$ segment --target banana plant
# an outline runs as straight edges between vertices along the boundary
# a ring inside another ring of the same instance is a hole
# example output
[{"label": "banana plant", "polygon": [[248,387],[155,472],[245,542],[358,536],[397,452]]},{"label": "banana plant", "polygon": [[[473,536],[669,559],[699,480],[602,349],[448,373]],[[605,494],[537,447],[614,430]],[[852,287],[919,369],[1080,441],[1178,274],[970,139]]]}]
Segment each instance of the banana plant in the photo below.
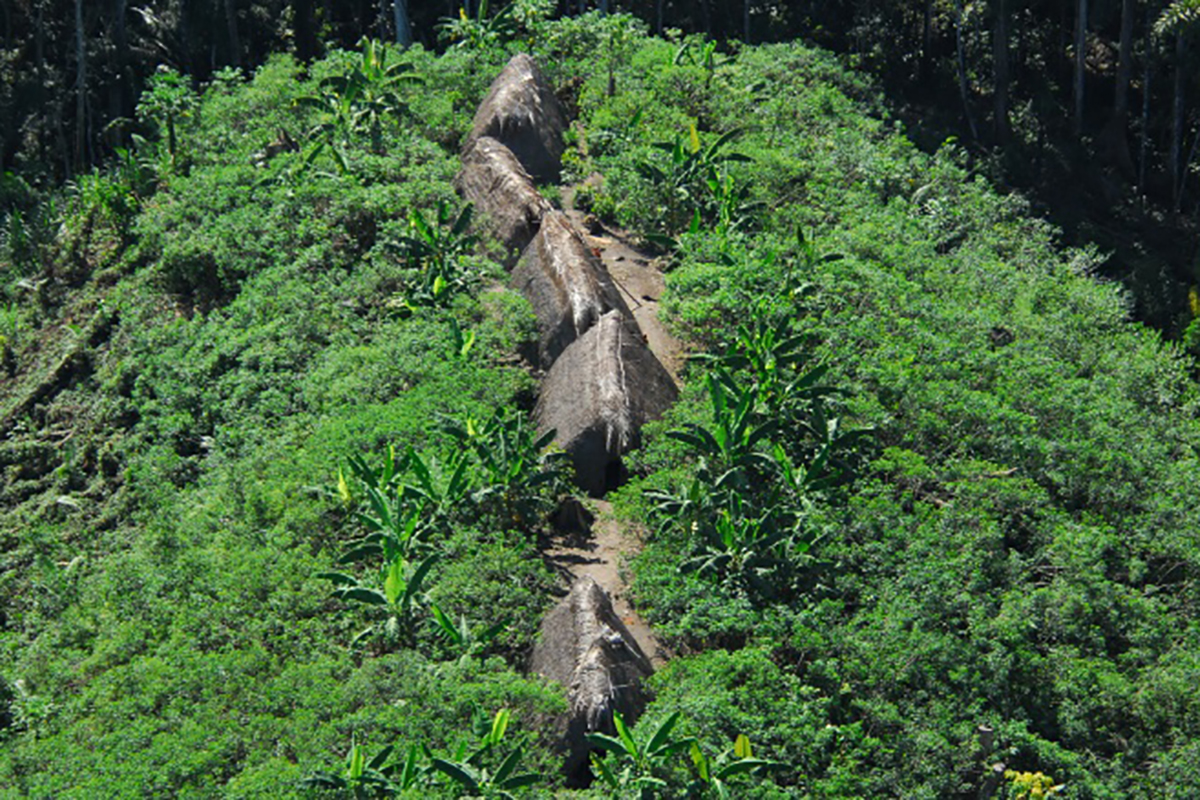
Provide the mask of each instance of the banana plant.
[{"label": "banana plant", "polygon": [[[441,466],[431,455],[427,460],[409,446],[406,458],[407,470],[402,479],[401,487],[398,493],[399,505],[409,513],[418,514],[431,527],[438,525],[446,526],[462,513],[462,507],[471,489],[468,454],[461,451],[452,451]],[[435,474],[445,476],[440,480]]]},{"label": "banana plant", "polygon": [[382,637],[385,647],[408,646],[413,641],[417,619],[416,611],[430,570],[437,561],[437,555],[427,556],[413,565],[401,555],[397,555],[382,567],[379,575],[382,591],[371,585],[362,583],[352,575],[339,572],[320,572],[316,577],[330,581],[335,585],[334,598],[366,606],[371,609],[384,612],[384,618],[368,627],[355,636],[351,643],[352,648],[372,637]]},{"label": "banana plant", "polygon": [[461,748],[455,759],[432,758],[431,767],[451,779],[463,793],[470,797],[496,798],[500,800],[514,800],[513,791],[535,785],[540,781],[540,776],[533,773],[521,773],[517,771],[525,749],[517,746],[500,759],[497,766],[493,769],[487,766],[490,754],[500,748],[511,719],[511,711],[502,708],[495,716],[490,729],[484,736],[479,747],[470,755],[466,755],[465,748]]},{"label": "banana plant", "polygon": [[741,184],[726,172],[719,172],[714,168],[710,168],[705,178],[705,184],[709,190],[711,202],[715,208],[716,230],[719,235],[726,237],[733,233],[749,230],[757,223],[757,215],[766,207],[764,202],[750,200],[750,184]]},{"label": "banana plant", "polygon": [[753,160],[742,153],[725,151],[726,146],[743,133],[741,129],[734,129],[723,134],[707,146],[703,145],[695,124],[690,124],[686,135],[677,135],[672,142],[656,142],[652,146],[668,155],[665,167],[649,161],[640,161],[637,166],[640,173],[664,193],[666,204],[666,223],[671,233],[677,233],[687,224],[697,222],[701,207],[708,202],[704,192],[710,190],[705,180],[711,175],[720,175],[722,166],[732,162],[748,162]]},{"label": "banana plant", "polygon": [[514,15],[516,4],[510,4],[489,18],[489,0],[479,0],[475,16],[471,17],[465,8],[460,7],[458,17],[444,17],[438,26],[439,38],[450,41],[453,47],[477,52],[500,46],[516,36],[520,26]]},{"label": "banana plant", "polygon": [[338,792],[358,800],[393,797],[402,792],[414,789],[425,779],[428,768],[418,766],[418,749],[414,746],[410,748],[406,760],[401,764],[387,763],[395,748],[391,745],[385,747],[368,760],[366,749],[354,739],[342,770],[337,773],[318,771],[301,781],[301,785],[313,789]]},{"label": "banana plant", "polygon": [[[796,245],[795,250],[787,254],[782,258],[783,276],[777,287],[782,296],[792,300],[801,305],[806,297],[815,293],[817,288],[809,279],[814,275],[821,264],[844,260],[844,255],[837,253],[821,253],[815,241],[804,234],[802,227],[797,226],[795,239]],[[773,266],[777,255],[773,253],[769,257],[767,266]]]},{"label": "banana plant", "polygon": [[714,758],[710,758],[704,754],[697,743],[693,742],[690,749],[690,756],[693,764],[697,771],[697,778],[689,788],[689,797],[711,797],[723,800],[733,797],[729,784],[732,779],[757,772],[761,773],[784,766],[779,762],[754,757],[750,741],[745,734],[739,734],[736,739],[733,747]]},{"label": "banana plant", "polygon": [[456,320],[451,319],[450,324],[452,340],[452,346],[451,353],[453,358],[463,361],[467,361],[470,353],[476,341],[477,336],[475,330],[470,330],[464,331]]},{"label": "banana plant", "polygon": [[777,428],[773,420],[762,420],[756,412],[757,394],[753,389],[740,386],[727,371],[719,368],[706,375],[705,382],[712,409],[712,428],[686,422],[684,430],[668,431],[667,436],[688,445],[699,461],[698,476],[713,489],[748,490],[754,477],[773,468],[771,458],[759,448]]},{"label": "banana plant", "polygon": [[467,232],[473,216],[473,205],[467,204],[456,216],[445,200],[438,202],[435,218],[428,220],[417,208],[409,212],[409,234],[388,243],[391,249],[397,251],[418,274],[418,278],[406,292],[406,303],[410,310],[422,306],[444,307],[458,293],[469,289],[474,276],[462,265],[462,259],[474,249],[478,238]]},{"label": "banana plant", "polygon": [[693,532],[699,531],[700,520],[708,518],[716,502],[716,495],[699,477],[695,477],[679,492],[659,491],[653,490],[646,493],[647,499],[653,502],[652,516],[660,520],[659,533],[663,534],[669,529],[678,527]]},{"label": "banana plant", "polygon": [[696,531],[698,553],[685,560],[680,567],[681,572],[695,571],[703,575],[712,575],[728,583],[758,590],[766,588],[765,578],[796,555],[806,553],[811,543],[802,539],[798,545],[793,543],[797,538],[797,521],[789,514],[775,507],[755,511],[738,495],[734,494],[729,497],[729,507],[720,510],[707,524],[700,525]]},{"label": "banana plant", "polygon": [[698,44],[692,41],[685,42],[676,53],[673,62],[675,66],[690,64],[701,68],[706,72],[705,90],[708,91],[717,71],[722,67],[729,65],[735,61],[735,57],[731,55],[723,55],[719,53],[717,41],[708,40]]},{"label": "banana plant", "polygon": [[636,797],[646,800],[655,796],[657,791],[667,787],[667,783],[654,773],[661,772],[670,758],[690,748],[695,743],[692,738],[673,739],[671,734],[680,717],[679,712],[675,712],[662,722],[644,741],[627,726],[620,712],[614,712],[613,721],[617,736],[600,733],[587,734],[588,741],[598,749],[605,751],[605,757],[592,756],[592,766],[599,780],[618,797]]},{"label": "banana plant", "polygon": [[344,151],[354,136],[363,133],[368,134],[372,153],[383,154],[383,128],[386,120],[398,118],[408,113],[408,105],[401,100],[400,86],[407,83],[419,83],[423,80],[412,71],[412,65],[405,63],[387,64],[389,52],[385,44],[365,37],[360,43],[361,54],[358,62],[341,74],[328,77],[321,81],[316,94],[298,98],[296,105],[316,109],[322,115],[318,124],[308,133],[308,138],[329,147],[342,172],[347,168]]},{"label": "banana plant", "polygon": [[436,604],[431,602],[430,609],[436,628],[451,647],[458,651],[460,663],[480,655],[487,647],[507,626],[507,621],[502,621],[478,633],[468,620],[464,613],[455,624]]},{"label": "banana plant", "polygon": [[472,495],[476,503],[497,517],[504,524],[527,530],[534,524],[539,514],[546,510],[551,495],[555,493],[565,474],[565,454],[549,450],[557,432],[552,430],[538,436],[522,415],[498,411],[493,416],[481,422],[469,417],[466,421],[447,420],[443,428],[475,457],[479,473],[478,480],[481,485]]},{"label": "banana plant", "polygon": [[151,79],[149,86],[138,101],[137,115],[140,120],[149,119],[161,127],[165,127],[167,135],[167,151],[169,158],[169,167],[173,171],[178,168],[179,146],[177,128],[179,123],[189,118],[199,103],[198,95],[191,87],[190,78],[172,69],[161,67]]},{"label": "banana plant", "polygon": [[811,403],[805,415],[794,417],[792,434],[796,443],[789,449],[802,455],[808,463],[804,470],[785,471],[785,480],[798,489],[825,490],[853,476],[855,463],[864,444],[868,443],[875,431],[870,427],[846,427],[839,418],[831,415],[823,398]]},{"label": "banana plant", "polygon": [[738,326],[729,345],[721,355],[698,354],[692,360],[715,365],[729,373],[745,374],[749,381],[749,386],[765,407],[765,415],[778,421],[781,427],[789,427],[813,405],[841,392],[822,382],[830,369],[823,364],[801,371],[809,357],[805,347],[806,337],[791,333],[791,321],[787,318],[772,320],[767,308],[761,305],[748,322]]},{"label": "banana plant", "polygon": [[159,160],[156,144],[135,133],[131,135],[130,147],[114,147],[115,163],[114,168],[115,176],[139,202],[149,197],[156,190],[158,179],[157,165]]}]

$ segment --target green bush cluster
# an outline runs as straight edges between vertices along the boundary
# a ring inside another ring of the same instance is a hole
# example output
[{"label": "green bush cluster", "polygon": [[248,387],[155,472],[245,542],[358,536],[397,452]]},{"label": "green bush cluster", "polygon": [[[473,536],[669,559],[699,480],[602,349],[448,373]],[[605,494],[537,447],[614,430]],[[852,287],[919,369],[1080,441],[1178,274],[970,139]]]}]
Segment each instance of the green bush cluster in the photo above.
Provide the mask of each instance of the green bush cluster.
[{"label": "green bush cluster", "polygon": [[[458,140],[490,79],[493,63],[413,49],[397,58],[444,91],[401,86],[412,115],[369,120],[343,140],[346,172],[312,153],[307,135],[320,113],[295,101],[362,64],[363,52],[336,53],[306,68],[279,56],[248,77],[230,71],[199,91],[164,78],[187,101],[175,111],[173,153],[165,129],[112,172],[82,179],[66,205],[21,208],[66,223],[57,234],[4,242],[24,260],[4,264],[17,375],[0,393],[6,428],[0,622],[1,787],[22,796],[295,796],[304,777],[339,760],[352,739],[375,752],[385,744],[419,742],[447,760],[474,739],[473,721],[506,707],[523,724],[512,744],[528,751],[524,764],[556,782],[551,734],[537,723],[562,710],[561,692],[518,674],[553,580],[527,533],[490,522],[518,507],[526,495],[498,491],[482,499],[496,514],[449,525],[428,593],[448,620],[511,621],[492,648],[508,656],[461,659],[428,615],[413,630],[422,647],[361,657],[347,646],[365,620],[341,607],[321,578],[356,533],[345,512],[307,488],[327,483],[347,456],[385,449],[449,452],[455,444],[442,418],[487,420],[500,409],[511,419],[529,409],[533,383],[517,354],[534,335],[533,311],[519,296],[486,288],[501,274],[497,265],[471,254],[469,267],[480,280],[434,307],[404,308],[423,266],[405,261],[392,247],[418,214],[436,220],[438,204],[452,199]],[[143,111],[166,127],[167,97]]]},{"label": "green bush cluster", "polygon": [[[1184,796],[1200,777],[1185,755],[1198,731],[1190,653],[1196,649],[1196,512],[1183,487],[1196,483],[1197,396],[1188,360],[1154,333],[1127,322],[1127,298],[1090,277],[1096,253],[1059,250],[1051,227],[1031,217],[1021,197],[1000,195],[970,173],[953,142],[927,156],[902,137],[863,82],[823,55],[793,44],[742,49],[708,76],[662,41],[648,40],[617,75],[618,93],[609,97],[606,77],[595,73],[581,91],[582,127],[573,159],[580,175],[598,171],[607,178],[590,198],[594,210],[672,249],[666,306],[677,331],[703,352],[723,353],[736,343],[748,308],[756,320],[780,319],[838,394],[837,417],[874,432],[849,484],[810,505],[806,525],[815,534],[804,579],[785,595],[749,591],[682,569],[694,552],[677,528],[657,531],[633,567],[638,598],[659,628],[687,653],[660,676],[652,720],[680,710],[691,734],[716,745],[743,729],[793,769],[773,779],[799,797],[952,796],[980,791],[994,762],[1018,773],[1043,771],[1078,797]],[[669,216],[660,173],[643,168],[655,143],[694,127],[701,147],[739,130],[735,149],[750,160],[724,163],[719,170],[765,205],[754,226],[731,232],[702,207],[694,225]],[[715,434],[716,410],[696,368],[684,402],[652,432],[620,504],[635,518],[647,515],[657,498],[698,482],[697,502],[712,499],[712,458],[694,459],[700,427]],[[746,503],[767,484],[765,433],[746,452],[759,474],[736,494]],[[760,677],[724,672],[727,663],[757,657]],[[721,720],[767,703],[752,722]],[[693,522],[721,527],[723,515],[706,511]],[[769,707],[792,697],[804,698],[803,709]],[[766,425],[769,406],[760,396],[752,405]],[[994,730],[985,752],[978,729]]]}]

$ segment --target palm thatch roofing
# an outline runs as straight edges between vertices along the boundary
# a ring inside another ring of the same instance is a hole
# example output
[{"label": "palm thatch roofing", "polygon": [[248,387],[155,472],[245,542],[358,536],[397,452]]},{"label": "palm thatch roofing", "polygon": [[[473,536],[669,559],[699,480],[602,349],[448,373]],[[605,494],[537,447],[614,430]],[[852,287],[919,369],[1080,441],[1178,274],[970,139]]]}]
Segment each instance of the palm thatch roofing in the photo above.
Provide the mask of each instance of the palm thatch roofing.
[{"label": "palm thatch roofing", "polygon": [[543,216],[552,210],[551,204],[538,193],[531,178],[510,150],[494,138],[484,136],[474,140],[462,156],[462,167],[455,181],[456,188],[465,199],[474,204],[491,230],[504,245],[509,254],[505,264],[510,267],[537,233]]},{"label": "palm thatch roofing", "polygon": [[618,484],[621,474],[621,456],[638,445],[643,424],[661,416],[677,399],[678,390],[668,372],[649,349],[635,323],[619,310],[612,310],[563,351],[544,378],[535,415],[540,431],[556,430],[556,442],[572,457],[578,486],[595,497]]},{"label": "palm thatch roofing", "polygon": [[570,774],[586,764],[589,749],[585,734],[598,731],[613,732],[613,712],[620,712],[626,721],[634,722],[644,709],[647,699],[641,683],[654,672],[650,662],[613,608],[607,593],[588,575],[576,580],[569,593],[543,620],[538,641],[532,655],[531,670],[567,687],[569,709],[564,746],[568,753],[566,771]]},{"label": "palm thatch roofing", "polygon": [[536,314],[540,333],[539,348],[539,365],[547,370],[567,346],[585,333],[607,312],[617,310],[627,317],[631,315],[609,273],[588,247],[563,212],[551,211],[544,216],[539,231],[522,255],[512,275],[512,285],[529,300]]},{"label": "palm thatch roofing", "polygon": [[564,146],[562,138],[568,123],[566,112],[535,62],[528,54],[519,54],[513,57],[493,82],[487,95],[478,108],[463,151],[468,150],[475,140],[484,136],[492,137],[507,146],[534,179],[540,182],[554,182],[558,180]]}]

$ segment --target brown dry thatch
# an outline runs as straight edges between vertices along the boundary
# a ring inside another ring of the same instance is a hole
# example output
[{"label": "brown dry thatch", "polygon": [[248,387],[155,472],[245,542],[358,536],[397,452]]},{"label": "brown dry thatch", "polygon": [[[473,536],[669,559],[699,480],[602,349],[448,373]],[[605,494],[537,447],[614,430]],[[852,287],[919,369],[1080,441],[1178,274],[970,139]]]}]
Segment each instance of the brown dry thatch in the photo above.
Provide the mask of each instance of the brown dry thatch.
[{"label": "brown dry thatch", "polygon": [[540,628],[540,636],[532,654],[531,671],[561,683],[568,691],[569,711],[564,746],[568,753],[566,771],[570,775],[587,763],[588,745],[585,734],[597,731],[613,732],[613,713],[618,710],[627,721],[635,721],[648,702],[641,684],[653,671],[650,662],[614,610],[607,594],[589,575],[575,581],[568,596],[546,615]]},{"label": "brown dry thatch", "polygon": [[573,458],[577,485],[593,496],[599,496],[619,482],[621,475],[621,456],[638,445],[641,426],[662,415],[677,399],[677,389],[669,374],[647,346],[635,324],[619,311],[610,311],[559,356],[543,382],[535,413],[540,431],[557,430],[556,442]]},{"label": "brown dry thatch", "polygon": [[612,279],[603,265],[590,251],[564,213],[553,211],[544,216],[537,235],[525,250],[513,273],[513,286],[530,301],[537,316],[540,334],[539,361],[542,368],[548,369],[563,350],[588,330],[607,312],[617,310],[627,317],[631,316]]},{"label": "brown dry thatch", "polygon": [[464,150],[469,150],[474,140],[484,136],[495,138],[508,147],[529,173],[538,181],[554,182],[558,180],[564,148],[562,138],[567,126],[566,113],[534,60],[528,54],[518,54],[512,58],[492,84],[487,95],[478,108]]},{"label": "brown dry thatch", "polygon": [[455,181],[456,188],[465,199],[473,203],[512,256],[506,263],[509,267],[537,233],[543,216],[553,209],[551,204],[537,192],[530,177],[509,149],[495,139],[485,136],[474,140],[462,156],[462,167]]}]

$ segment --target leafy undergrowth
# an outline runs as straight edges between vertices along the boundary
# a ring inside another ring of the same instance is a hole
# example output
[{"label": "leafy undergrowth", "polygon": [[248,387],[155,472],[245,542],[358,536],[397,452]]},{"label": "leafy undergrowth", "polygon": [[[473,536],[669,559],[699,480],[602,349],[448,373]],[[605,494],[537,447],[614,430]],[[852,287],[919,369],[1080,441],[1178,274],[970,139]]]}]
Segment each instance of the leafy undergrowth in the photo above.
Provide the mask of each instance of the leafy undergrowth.
[{"label": "leafy undergrowth", "polygon": [[463,660],[439,637],[426,608],[417,631],[422,647],[349,646],[373,614],[332,598],[322,570],[365,570],[333,562],[364,530],[350,509],[311,488],[330,486],[351,455],[376,465],[388,446],[434,459],[455,450],[446,420],[489,420],[497,410],[519,415],[530,407],[534,384],[517,353],[534,331],[532,312],[519,296],[488,289],[502,273],[486,256],[448,251],[457,272],[426,293],[418,215],[436,227],[439,202],[458,206],[450,181],[458,167],[457,144],[502,57],[432,55],[417,49],[383,64],[409,64],[423,84],[372,78],[388,104],[385,117],[341,115],[296,100],[345,87],[324,79],[365,71],[366,53],[337,53],[305,69],[286,56],[274,58],[249,80],[228,72],[200,95],[166,76],[146,124],[175,107],[177,143],[143,141],[125,169],[81,179],[67,200],[66,228],[38,252],[49,266],[42,273],[10,247],[12,333],[4,341],[14,376],[4,384],[3,593],[0,670],[6,695],[0,785],[22,796],[280,796],[301,791],[300,779],[339,760],[352,743],[417,744],[451,754],[500,708],[513,709],[513,742],[533,749],[527,765],[555,775],[540,715],[561,708],[561,694],[518,673],[553,582],[527,533],[484,510],[437,531],[435,545],[449,556],[435,565],[424,588],[449,621],[466,615],[468,633],[501,625],[502,632]]},{"label": "leafy undergrowth", "polygon": [[1052,228],[1028,216],[1021,197],[998,195],[969,173],[952,142],[931,157],[921,154],[884,118],[862,81],[821,54],[793,44],[746,49],[722,63],[689,58],[701,46],[646,40],[616,77],[615,96],[599,74],[582,88],[582,133],[571,159],[579,173],[605,176],[587,200],[596,213],[637,229],[672,251],[666,305],[678,332],[711,358],[693,363],[687,397],[651,435],[619,503],[631,517],[651,519],[655,534],[634,567],[635,590],[650,619],[685,654],[659,675],[647,725],[682,711],[681,730],[718,749],[742,731],[784,768],[772,780],[790,794],[825,797],[975,797],[998,762],[1016,773],[1044,772],[1073,797],[1183,797],[1197,792],[1196,741],[1200,733],[1197,510],[1190,494],[1200,478],[1197,396],[1191,359],[1127,317],[1126,297],[1089,277],[1096,253],[1058,249]]},{"label": "leafy undergrowth", "polygon": [[[632,732],[598,741],[608,754],[593,796],[977,797],[1000,762],[1013,797],[1035,780],[1076,798],[1193,796],[1200,787],[1200,631],[1197,627],[1197,398],[1189,359],[1127,319],[1125,298],[1088,275],[1095,253],[1058,249],[1053,230],[970,174],[953,143],[926,157],[883,116],[870,85],[819,51],[787,44],[720,53],[703,41],[648,38],[628,17],[590,15],[532,27],[533,49],[578,115],[564,179],[588,182],[575,201],[664,249],[671,325],[700,353],[678,407],[648,432],[617,506],[654,532],[632,569],[639,603],[681,655],[653,680],[657,698]],[[487,85],[505,59],[501,26],[463,19],[467,46],[443,54],[336,53],[307,67],[277,56],[249,79],[226,71],[199,95],[165,72],[142,101],[143,133],[113,167],[9,218],[3,239],[6,303],[0,314],[1,383],[0,784],[15,796],[284,796],[351,789],[382,774],[429,797],[507,788],[536,797],[562,790],[549,720],[563,695],[520,672],[552,583],[535,545],[558,486],[555,467],[523,424],[535,387],[519,356],[533,331],[528,304],[492,287],[503,274],[457,223],[457,146]],[[6,179],[5,196],[34,193]]]}]

